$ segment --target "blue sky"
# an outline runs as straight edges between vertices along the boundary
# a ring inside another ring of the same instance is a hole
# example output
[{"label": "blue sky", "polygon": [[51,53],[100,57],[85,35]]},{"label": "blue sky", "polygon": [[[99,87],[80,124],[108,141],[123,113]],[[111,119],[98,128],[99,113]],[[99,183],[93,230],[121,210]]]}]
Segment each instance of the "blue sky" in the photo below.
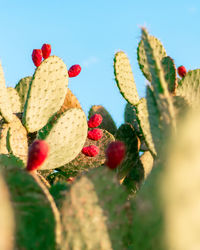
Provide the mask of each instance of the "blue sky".
[{"label": "blue sky", "polygon": [[123,122],[124,107],[126,102],[121,96],[114,80],[113,67],[113,58],[116,51],[123,50],[128,54],[131,64],[139,94],[141,97],[145,95],[145,87],[146,81],[138,67],[136,51],[138,43],[140,40],[140,27],[145,25],[151,34],[159,38],[166,49],[168,55],[172,57],[175,61],[176,66],[183,65],[188,69],[200,68],[200,31],[199,27],[200,23],[200,1],[174,1],[170,0],[166,1],[150,1],[118,0],[84,1],[78,0],[74,1],[60,0],[56,1],[50,0],[36,1],[14,0],[0,0],[0,59],[2,63],[5,75],[7,86],[14,86],[23,77],[28,76],[33,74],[35,68],[32,62],[31,55],[33,49],[41,48],[43,43],[50,43],[52,46],[52,54],[62,57],[68,68],[74,64],[80,64],[82,67],[82,73],[76,78],[69,79],[69,87],[78,98],[85,112],[87,113],[91,105],[103,105],[112,115],[118,126]]}]

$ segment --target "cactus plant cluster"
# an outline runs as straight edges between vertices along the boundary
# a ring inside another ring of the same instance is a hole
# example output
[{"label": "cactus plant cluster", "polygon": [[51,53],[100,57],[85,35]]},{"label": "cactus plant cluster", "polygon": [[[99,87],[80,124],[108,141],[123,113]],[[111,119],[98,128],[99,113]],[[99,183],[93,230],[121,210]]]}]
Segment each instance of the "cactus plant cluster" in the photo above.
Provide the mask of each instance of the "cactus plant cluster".
[{"label": "cactus plant cluster", "polygon": [[[39,58],[34,51],[32,55],[36,68],[34,74],[19,81],[15,88],[6,88],[2,68],[0,64],[0,192],[2,198],[0,204],[0,250],[25,249],[40,249],[109,250],[150,249],[166,250],[171,249],[182,250],[200,249],[198,228],[200,224],[198,199],[200,178],[199,163],[200,134],[199,129],[199,70],[186,71],[181,65],[177,70],[173,59],[168,56],[161,42],[156,38],[148,34],[146,29],[142,27],[142,35],[137,51],[139,66],[149,83],[146,89],[146,98],[139,98],[128,57],[122,50],[114,55],[114,69],[115,79],[120,92],[127,102],[124,114],[125,122],[118,129],[105,107],[95,105],[89,110],[88,121],[78,100],[68,88],[68,77],[76,77],[82,69],[75,64],[69,71],[63,61],[58,56],[50,56],[51,48],[47,43],[42,46],[43,62],[35,63]],[[177,78],[177,71],[181,78]]]}]

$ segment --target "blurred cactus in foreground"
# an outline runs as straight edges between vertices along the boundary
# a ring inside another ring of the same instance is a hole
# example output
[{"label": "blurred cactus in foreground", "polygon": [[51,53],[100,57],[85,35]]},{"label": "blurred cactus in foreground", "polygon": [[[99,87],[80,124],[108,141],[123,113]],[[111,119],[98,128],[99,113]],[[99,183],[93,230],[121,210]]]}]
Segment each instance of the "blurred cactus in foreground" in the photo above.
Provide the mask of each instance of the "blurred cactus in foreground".
[{"label": "blurred cactus in foreground", "polygon": [[[181,80],[177,76],[177,70],[173,59],[168,56],[161,42],[156,38],[149,35],[146,29],[142,28],[142,35],[137,51],[139,66],[149,83],[146,89],[146,97],[139,98],[128,57],[123,51],[117,52],[114,58],[114,71],[116,82],[120,92],[127,102],[124,114],[125,122],[118,129],[105,107],[95,105],[89,110],[88,121],[77,98],[68,88],[69,73],[63,61],[56,56],[43,55],[44,60],[38,63],[33,76],[22,78],[14,88],[6,88],[2,67],[0,66],[0,190],[1,197],[0,206],[0,250],[28,249],[111,250],[192,250],[200,249],[199,231],[200,223],[199,185],[200,181],[200,137],[199,126],[200,122],[199,103],[200,70],[193,70],[183,74]],[[73,76],[77,75],[77,70]]]}]

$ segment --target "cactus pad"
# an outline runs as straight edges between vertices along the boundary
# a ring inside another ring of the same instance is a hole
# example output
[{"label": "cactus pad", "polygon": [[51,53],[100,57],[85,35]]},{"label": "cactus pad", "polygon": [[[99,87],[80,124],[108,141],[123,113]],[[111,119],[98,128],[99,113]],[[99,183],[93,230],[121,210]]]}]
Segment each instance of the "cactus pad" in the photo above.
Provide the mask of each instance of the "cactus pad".
[{"label": "cactus pad", "polygon": [[177,89],[177,96],[181,96],[185,98],[188,103],[193,107],[199,107],[200,97],[200,80],[199,82],[200,76],[200,69],[195,69],[197,70],[188,71],[188,72],[186,75],[180,82]]},{"label": "cactus pad", "polygon": [[[147,105],[147,101],[145,98],[141,98],[139,103],[137,106],[138,117],[139,123],[143,133],[145,141],[148,147],[153,154],[156,155],[156,150],[153,139],[153,132],[157,133],[157,128],[159,127],[155,127],[159,124],[159,118],[158,113],[153,113],[152,122],[152,128],[150,125],[149,118],[149,114]],[[154,106],[149,106],[154,112],[158,110],[154,110]],[[157,107],[154,102],[155,107]],[[151,101],[150,99],[149,103]]]},{"label": "cactus pad", "polygon": [[68,72],[66,66],[63,61],[59,58],[55,56],[51,56],[43,61],[39,67],[36,70],[31,81],[24,109],[23,118],[23,122],[25,126],[30,133],[34,132],[42,128],[47,122],[51,116],[59,110],[63,103],[67,92],[68,80]]},{"label": "cactus pad", "polygon": [[54,169],[62,166],[73,160],[78,154],[81,150],[85,142],[87,135],[87,121],[84,112],[80,109],[72,108],[74,109],[69,109],[63,113],[55,119],[50,120],[45,127],[38,132],[38,139],[44,140],[48,143],[49,147],[49,154],[43,165],[41,166],[40,170],[50,169]]},{"label": "cactus pad", "polygon": [[8,123],[4,123],[1,127],[0,132],[1,136],[0,143],[0,150],[2,154],[6,154],[8,153],[8,149],[15,155],[21,159],[26,163],[28,153],[28,149],[27,132],[26,130],[21,123],[21,122],[15,115],[14,118],[12,122]]},{"label": "cactus pad", "polygon": [[4,119],[8,122],[11,122],[13,118],[12,110],[9,98],[6,87],[5,82],[3,70],[0,62],[0,113]]},{"label": "cactus pad", "polygon": [[130,203],[127,199],[127,195],[124,189],[119,184],[116,178],[115,173],[104,166],[92,170],[78,179],[71,187],[66,196],[66,199],[62,209],[63,221],[66,234],[65,242],[63,242],[63,249],[92,249],[107,250],[116,249],[114,250],[129,249],[131,240],[130,237],[131,230],[131,212],[132,208]]},{"label": "cactus pad", "polygon": [[7,90],[8,95],[10,102],[13,114],[14,113],[20,113],[22,111],[22,107],[19,95],[17,91],[15,91],[17,90],[11,87],[8,87]]},{"label": "cactus pad", "polygon": [[114,121],[109,113],[103,106],[99,105],[94,105],[90,108],[89,112],[88,119],[95,114],[99,114],[101,115],[103,119],[101,124],[100,124],[99,128],[107,130],[109,132],[114,135],[116,133],[117,129],[116,125]]},{"label": "cactus pad", "polygon": [[130,103],[134,105],[138,103],[139,101],[139,97],[137,91],[130,64],[129,60],[127,56],[124,52],[120,51],[115,54],[114,63],[114,69],[115,79],[117,83],[118,89],[119,87],[120,92],[126,100]]},{"label": "cactus pad", "polygon": [[[59,217],[54,211],[52,203],[53,203],[52,199],[47,189],[42,189],[40,184],[36,181],[34,177],[29,174],[23,169],[20,169],[17,165],[20,164],[14,160],[16,159],[7,157],[7,162],[5,167],[4,164],[5,159],[0,158],[0,168],[7,167],[3,172],[3,176],[8,187],[13,207],[14,207],[14,215],[16,223],[15,249],[50,249],[54,250],[56,247],[56,243],[59,243],[60,225]],[[46,234],[49,237],[45,237]],[[47,193],[49,196],[48,198]]]},{"label": "cactus pad", "polygon": [[14,236],[14,216],[13,211],[11,205],[10,198],[9,194],[8,189],[1,175],[0,177],[0,195],[1,199],[0,204],[0,249],[3,250],[11,250],[15,248],[13,248],[14,242],[13,240]]},{"label": "cactus pad", "polygon": [[[147,57],[145,51],[144,44],[143,40],[141,40],[138,46],[137,53],[138,61],[140,68],[142,71],[144,75],[150,83],[152,81],[152,77],[151,73],[149,69]],[[162,61],[162,58],[167,56],[166,52],[162,44],[157,38],[153,36],[149,36],[149,39],[152,45],[152,47],[156,52],[156,54],[158,58],[158,60]]]},{"label": "cactus pad", "polygon": [[174,62],[172,58],[168,56],[162,58],[161,63],[162,66],[164,71],[164,75],[165,79],[168,84],[168,89],[171,93],[175,94],[177,86],[178,86],[177,78],[176,69]]},{"label": "cactus pad", "polygon": [[146,179],[150,173],[153,167],[154,160],[151,153],[149,151],[145,151],[147,152],[144,152],[140,158],[140,163],[141,161],[144,171],[144,179]]},{"label": "cactus pad", "polygon": [[24,107],[26,101],[27,95],[29,88],[30,83],[32,79],[32,77],[31,76],[27,76],[29,77],[22,78],[15,87],[15,88],[17,91],[19,95],[21,101],[22,109],[23,111]]}]

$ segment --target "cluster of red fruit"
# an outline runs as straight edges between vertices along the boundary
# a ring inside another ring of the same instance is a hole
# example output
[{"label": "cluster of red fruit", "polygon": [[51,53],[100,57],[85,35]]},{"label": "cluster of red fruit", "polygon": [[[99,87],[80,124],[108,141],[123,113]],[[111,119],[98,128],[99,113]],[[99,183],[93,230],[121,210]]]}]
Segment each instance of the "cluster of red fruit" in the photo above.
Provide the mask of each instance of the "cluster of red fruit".
[{"label": "cluster of red fruit", "polygon": [[51,52],[51,45],[49,44],[43,44],[42,48],[40,49],[34,49],[32,53],[32,58],[33,62],[36,67],[39,67],[42,61],[42,58],[46,59],[47,58],[50,56]]},{"label": "cluster of red fruit", "polygon": [[[32,53],[32,58],[33,62],[36,67],[39,67],[42,61],[42,58],[46,59],[50,56],[51,52],[51,45],[49,44],[43,44],[42,48],[40,49],[34,49]],[[81,71],[81,66],[77,64],[76,64],[72,66],[71,66],[68,72],[69,77],[75,77],[79,75]]]},{"label": "cluster of red fruit", "polygon": [[[125,144],[121,141],[117,141],[110,143],[106,150],[106,161],[105,163],[109,168],[114,169],[119,165],[121,164],[124,159],[126,151],[125,146]],[[98,127],[102,122],[102,116],[99,114],[95,114],[89,119],[88,123],[88,127],[93,129],[88,132],[88,138],[96,141],[100,139],[103,135],[102,130],[98,128],[95,127]],[[91,146],[85,147],[82,149],[82,153],[90,157],[94,157],[99,154],[99,149],[98,147],[94,145],[89,145]]]},{"label": "cluster of red fruit", "polygon": [[[101,115],[99,114],[95,114],[89,119],[88,123],[88,127],[93,129],[88,132],[88,137],[89,139],[97,141],[101,139],[103,135],[102,129],[96,128],[97,127],[101,124],[103,119]],[[93,157],[99,154],[99,148],[95,145],[89,145],[91,146],[83,147],[82,152],[85,155],[91,157]]]}]

